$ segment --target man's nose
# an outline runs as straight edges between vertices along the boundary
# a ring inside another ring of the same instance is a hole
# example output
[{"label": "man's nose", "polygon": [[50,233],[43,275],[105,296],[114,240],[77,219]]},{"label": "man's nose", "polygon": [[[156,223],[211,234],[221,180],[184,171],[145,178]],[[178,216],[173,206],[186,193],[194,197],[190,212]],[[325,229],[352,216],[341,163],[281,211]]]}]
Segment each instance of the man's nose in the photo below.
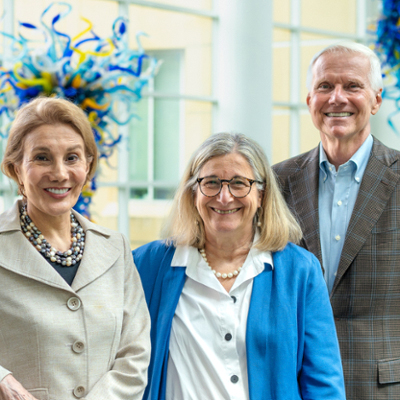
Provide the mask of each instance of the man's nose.
[{"label": "man's nose", "polygon": [[347,100],[344,89],[340,86],[336,86],[333,90],[331,94],[330,101],[329,99],[330,104],[338,105],[341,104],[345,103]]}]

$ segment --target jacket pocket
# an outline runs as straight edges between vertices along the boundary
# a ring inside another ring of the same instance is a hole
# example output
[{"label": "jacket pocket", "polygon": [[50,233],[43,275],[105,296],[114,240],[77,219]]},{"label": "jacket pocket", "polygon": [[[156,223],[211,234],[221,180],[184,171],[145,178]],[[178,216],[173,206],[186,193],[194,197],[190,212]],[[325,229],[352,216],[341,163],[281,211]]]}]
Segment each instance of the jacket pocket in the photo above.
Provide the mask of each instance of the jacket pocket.
[{"label": "jacket pocket", "polygon": [[36,399],[41,400],[49,400],[48,390],[44,388],[39,388],[35,389],[32,389],[28,390],[29,393],[33,395]]},{"label": "jacket pocket", "polygon": [[378,361],[378,378],[379,384],[386,384],[400,382],[400,358],[396,358],[398,359],[394,359],[382,360]]}]

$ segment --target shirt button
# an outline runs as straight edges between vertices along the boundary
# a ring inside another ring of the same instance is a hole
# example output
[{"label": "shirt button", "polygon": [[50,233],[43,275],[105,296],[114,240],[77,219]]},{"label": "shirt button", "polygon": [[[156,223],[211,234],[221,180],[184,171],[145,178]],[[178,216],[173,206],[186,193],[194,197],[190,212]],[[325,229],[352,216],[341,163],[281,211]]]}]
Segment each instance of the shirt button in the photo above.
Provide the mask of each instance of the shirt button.
[{"label": "shirt button", "polygon": [[338,206],[341,206],[342,205],[342,201],[340,199],[337,203]]},{"label": "shirt button", "polygon": [[229,333],[228,332],[225,336],[225,340],[228,341],[230,341],[232,339],[232,335]]},{"label": "shirt button", "polygon": [[82,353],[84,350],[85,346],[83,342],[78,340],[74,342],[72,346],[72,350],[76,353]]},{"label": "shirt button", "polygon": [[339,241],[341,239],[340,235],[336,235],[335,238],[336,241]]},{"label": "shirt button", "polygon": [[355,177],[355,179],[358,183],[360,180],[360,178],[359,177]]},{"label": "shirt button", "polygon": [[81,400],[85,394],[86,390],[84,386],[80,385],[73,389],[73,393],[76,398],[80,398]]},{"label": "shirt button", "polygon": [[74,311],[78,310],[81,306],[81,302],[79,298],[75,297],[70,297],[67,302],[67,306],[70,310]]},{"label": "shirt button", "polygon": [[236,303],[237,299],[235,296],[231,296],[231,298],[232,298],[234,303]]},{"label": "shirt button", "polygon": [[237,383],[239,380],[238,376],[236,375],[232,375],[230,379],[232,383]]}]

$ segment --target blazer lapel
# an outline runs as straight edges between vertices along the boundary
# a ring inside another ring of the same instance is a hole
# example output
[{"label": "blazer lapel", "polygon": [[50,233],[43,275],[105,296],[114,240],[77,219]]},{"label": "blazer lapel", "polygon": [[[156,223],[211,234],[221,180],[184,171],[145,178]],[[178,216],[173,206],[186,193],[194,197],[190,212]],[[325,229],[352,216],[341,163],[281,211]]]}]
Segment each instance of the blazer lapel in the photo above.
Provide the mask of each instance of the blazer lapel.
[{"label": "blazer lapel", "polygon": [[79,268],[71,286],[73,290],[78,291],[106,272],[110,268],[111,268],[121,254],[121,247],[117,248],[109,239],[109,234],[107,230],[97,225],[92,223],[82,216],[80,214],[74,213],[86,234],[85,247],[84,254]]},{"label": "blazer lapel", "polygon": [[0,245],[8,251],[3,253],[0,262],[1,266],[13,272],[44,283],[45,284],[66,290],[70,292],[77,291],[101,275],[112,266],[120,254],[120,249],[118,249],[108,240],[109,235],[107,230],[92,223],[77,213],[75,215],[86,233],[86,242],[84,256],[78,269],[77,273],[71,286],[70,287],[54,268],[33,247],[25,237],[21,230],[19,219],[19,211],[21,204],[20,200],[7,212],[3,213],[0,219]]},{"label": "blazer lapel", "polygon": [[19,210],[22,202],[18,200],[10,210],[2,214],[0,221],[0,246],[7,251],[2,252],[2,257],[0,261],[0,266],[12,272],[44,283],[44,284],[71,291],[70,287],[65,281],[43,257],[29,242],[21,230],[19,218]]},{"label": "blazer lapel", "polygon": [[299,164],[300,170],[294,174],[288,177],[290,196],[287,200],[292,211],[294,211],[303,231],[303,246],[318,257],[322,267],[322,256],[319,231],[318,198],[319,174],[319,148],[317,147],[308,153],[307,157]]},{"label": "blazer lapel", "polygon": [[379,219],[387,203],[399,181],[400,176],[392,171],[389,167],[397,159],[390,159],[390,156],[383,160],[379,159],[375,155],[377,151],[381,150],[381,144],[375,140],[374,147],[367,165],[349,225],[346,233],[346,237],[339,264],[337,274],[331,294],[332,297],[341,279],[355,258],[368,237],[371,233],[373,227]]}]

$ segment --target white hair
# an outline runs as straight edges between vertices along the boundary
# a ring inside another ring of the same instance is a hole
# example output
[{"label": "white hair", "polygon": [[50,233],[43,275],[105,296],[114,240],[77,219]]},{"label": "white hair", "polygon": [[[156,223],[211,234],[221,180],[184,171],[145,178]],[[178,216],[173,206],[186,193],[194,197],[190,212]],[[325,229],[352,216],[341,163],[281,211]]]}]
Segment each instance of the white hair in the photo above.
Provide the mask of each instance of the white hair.
[{"label": "white hair", "polygon": [[353,42],[342,42],[340,43],[331,45],[323,49],[314,55],[310,63],[308,68],[306,82],[307,88],[310,92],[313,76],[313,66],[320,56],[326,53],[347,53],[363,55],[369,60],[370,64],[369,81],[371,89],[375,91],[378,91],[383,88],[381,65],[379,58],[370,48],[362,44]]}]

